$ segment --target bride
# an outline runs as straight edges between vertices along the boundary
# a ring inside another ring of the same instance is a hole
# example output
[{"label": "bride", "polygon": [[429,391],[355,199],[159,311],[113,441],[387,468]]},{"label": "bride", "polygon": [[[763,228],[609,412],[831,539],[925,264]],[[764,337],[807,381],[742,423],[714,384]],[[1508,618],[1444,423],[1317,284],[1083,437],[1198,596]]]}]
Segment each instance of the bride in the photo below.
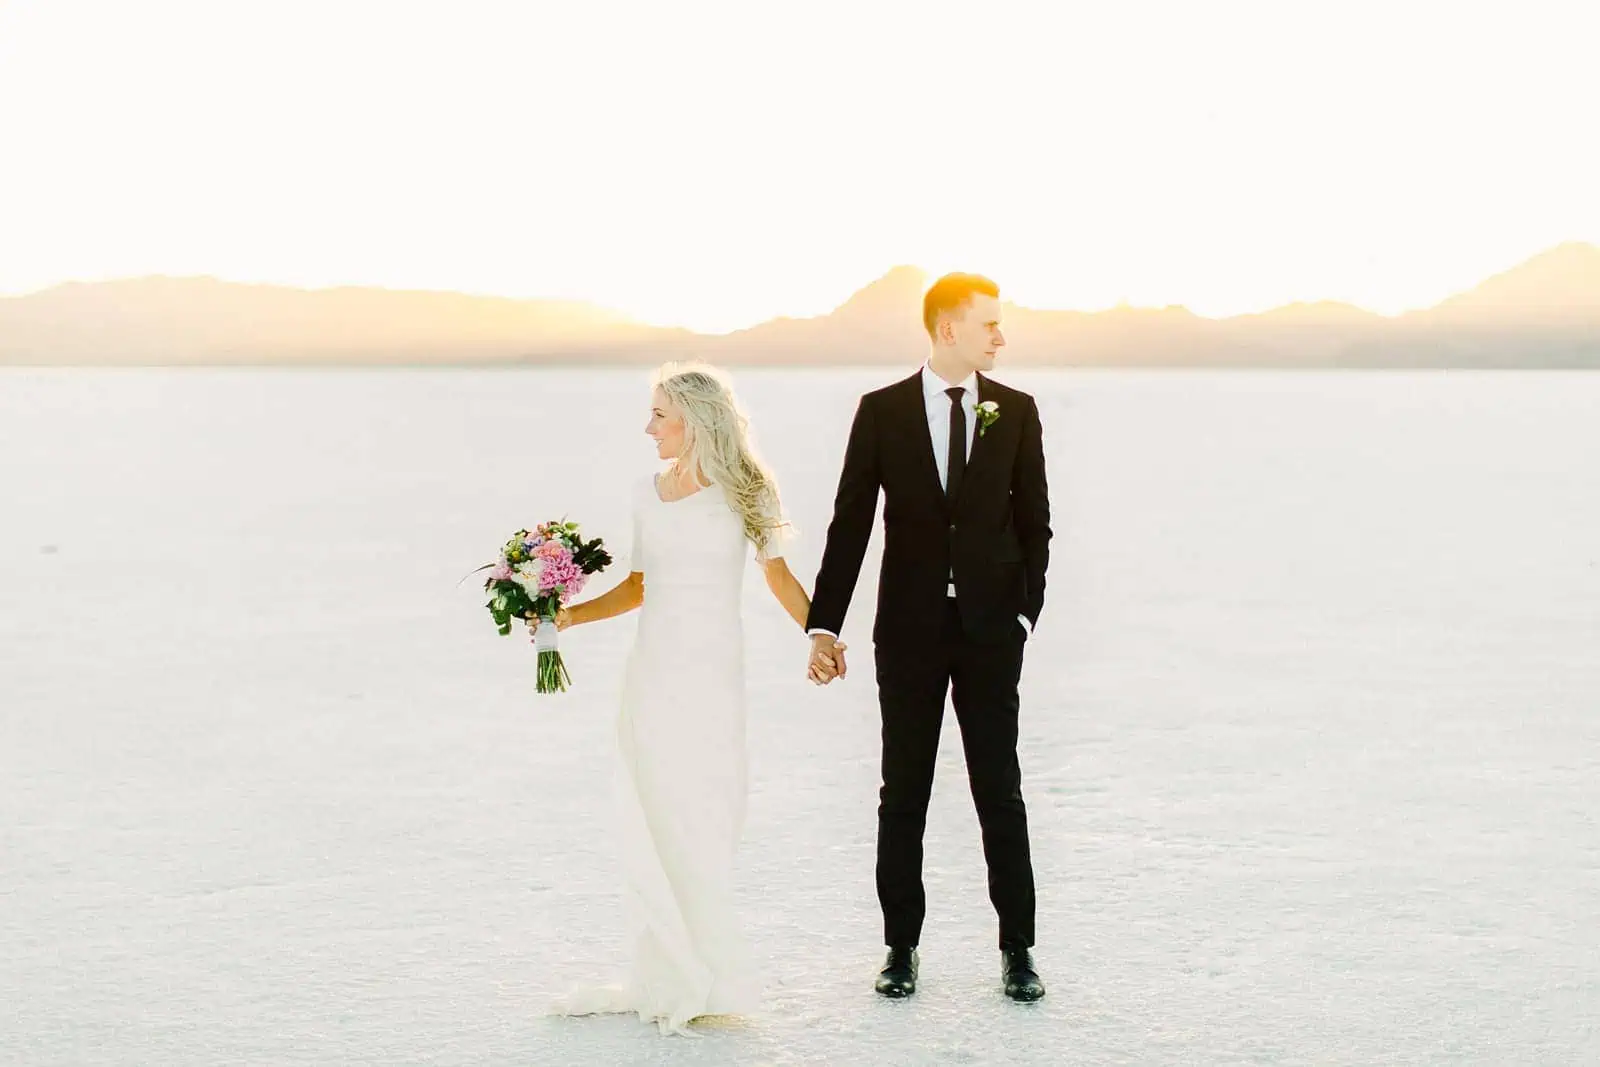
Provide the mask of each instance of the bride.
[{"label": "bride", "polygon": [[[627,984],[573,992],[556,1006],[556,1013],[634,1012],[666,1033],[680,1032],[697,1016],[747,1013],[756,1007],[758,986],[733,906],[733,865],[747,802],[746,715],[740,599],[745,560],[752,549],[773,595],[803,632],[810,599],[783,559],[786,533],[776,481],[751,450],[745,417],[725,376],[710,366],[668,364],[655,375],[647,431],[668,468],[634,487],[630,574],[621,584],[600,596],[562,610],[554,623],[559,629],[601,621],[641,608],[635,641],[627,662],[617,723],[621,862],[633,960]],[[812,680],[821,682],[826,665],[812,668]]]}]

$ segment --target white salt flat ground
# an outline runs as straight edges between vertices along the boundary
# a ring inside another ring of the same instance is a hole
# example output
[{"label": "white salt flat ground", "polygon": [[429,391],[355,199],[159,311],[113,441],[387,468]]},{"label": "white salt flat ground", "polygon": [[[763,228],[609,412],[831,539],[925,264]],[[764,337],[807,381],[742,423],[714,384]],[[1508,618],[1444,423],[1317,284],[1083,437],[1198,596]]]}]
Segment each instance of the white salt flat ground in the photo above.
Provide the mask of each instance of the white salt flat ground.
[{"label": "white salt flat ground", "polygon": [[[665,1039],[631,1019],[544,1020],[542,1004],[569,983],[608,976],[621,953],[606,779],[616,679],[631,623],[574,631],[566,642],[579,689],[563,699],[534,699],[529,645],[495,636],[472,583],[456,585],[513,527],[564,510],[623,543],[625,481],[647,468],[644,375],[633,372],[4,372],[0,387],[0,1064],[1398,1064],[1592,1064],[1600,1053],[1600,374],[1003,374],[1042,398],[1058,527],[1048,607],[1026,666],[1022,749],[1041,898],[1039,958],[1052,995],[1031,1010],[1000,998],[976,826],[950,721],[927,835],[931,915],[919,997],[892,1005],[869,993],[880,940],[872,884],[876,726],[867,625],[876,548],[853,615],[854,677],[822,692],[800,680],[803,645],[751,575],[748,593],[753,803],[741,873],[746,921],[774,976],[761,1018],[696,1039]],[[738,374],[805,538],[794,563],[812,577],[854,394],[901,371]]]}]

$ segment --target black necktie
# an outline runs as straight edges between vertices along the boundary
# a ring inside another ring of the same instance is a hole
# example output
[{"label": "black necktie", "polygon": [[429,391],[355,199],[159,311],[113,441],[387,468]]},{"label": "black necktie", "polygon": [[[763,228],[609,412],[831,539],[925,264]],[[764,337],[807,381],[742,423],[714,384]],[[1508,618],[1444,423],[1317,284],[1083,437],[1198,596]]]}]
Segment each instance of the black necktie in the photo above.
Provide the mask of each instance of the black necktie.
[{"label": "black necktie", "polygon": [[954,501],[959,491],[966,464],[966,415],[963,404],[964,391],[963,387],[951,387],[945,391],[951,401],[946,491],[948,500]]}]

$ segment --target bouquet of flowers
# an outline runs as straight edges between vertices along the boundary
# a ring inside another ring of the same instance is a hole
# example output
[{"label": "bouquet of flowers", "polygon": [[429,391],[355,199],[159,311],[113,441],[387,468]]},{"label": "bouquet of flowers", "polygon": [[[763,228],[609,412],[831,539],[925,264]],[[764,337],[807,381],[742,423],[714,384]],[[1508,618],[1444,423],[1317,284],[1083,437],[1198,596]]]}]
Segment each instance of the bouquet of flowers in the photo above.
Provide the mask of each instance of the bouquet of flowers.
[{"label": "bouquet of flowers", "polygon": [[601,539],[583,541],[576,523],[557,521],[540,524],[534,531],[520,530],[503,546],[500,559],[479,569],[490,570],[484,589],[492,594],[487,604],[500,635],[510,635],[514,620],[538,620],[534,641],[538,653],[537,692],[543,694],[566,691],[571,681],[558,649],[556,613],[581,592],[589,576],[599,572],[613,562]]}]

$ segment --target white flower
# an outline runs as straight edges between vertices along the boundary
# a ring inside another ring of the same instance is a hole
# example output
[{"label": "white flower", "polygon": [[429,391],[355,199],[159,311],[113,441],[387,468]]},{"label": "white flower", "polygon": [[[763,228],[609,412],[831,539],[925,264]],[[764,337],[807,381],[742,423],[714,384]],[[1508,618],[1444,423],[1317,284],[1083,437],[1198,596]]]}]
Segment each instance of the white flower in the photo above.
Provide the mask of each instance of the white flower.
[{"label": "white flower", "polygon": [[980,437],[999,417],[999,404],[993,400],[980,402],[976,407],[976,412],[980,423],[979,430]]},{"label": "white flower", "polygon": [[544,570],[544,559],[536,558],[517,564],[512,580],[527,590],[532,591],[537,590]]}]

